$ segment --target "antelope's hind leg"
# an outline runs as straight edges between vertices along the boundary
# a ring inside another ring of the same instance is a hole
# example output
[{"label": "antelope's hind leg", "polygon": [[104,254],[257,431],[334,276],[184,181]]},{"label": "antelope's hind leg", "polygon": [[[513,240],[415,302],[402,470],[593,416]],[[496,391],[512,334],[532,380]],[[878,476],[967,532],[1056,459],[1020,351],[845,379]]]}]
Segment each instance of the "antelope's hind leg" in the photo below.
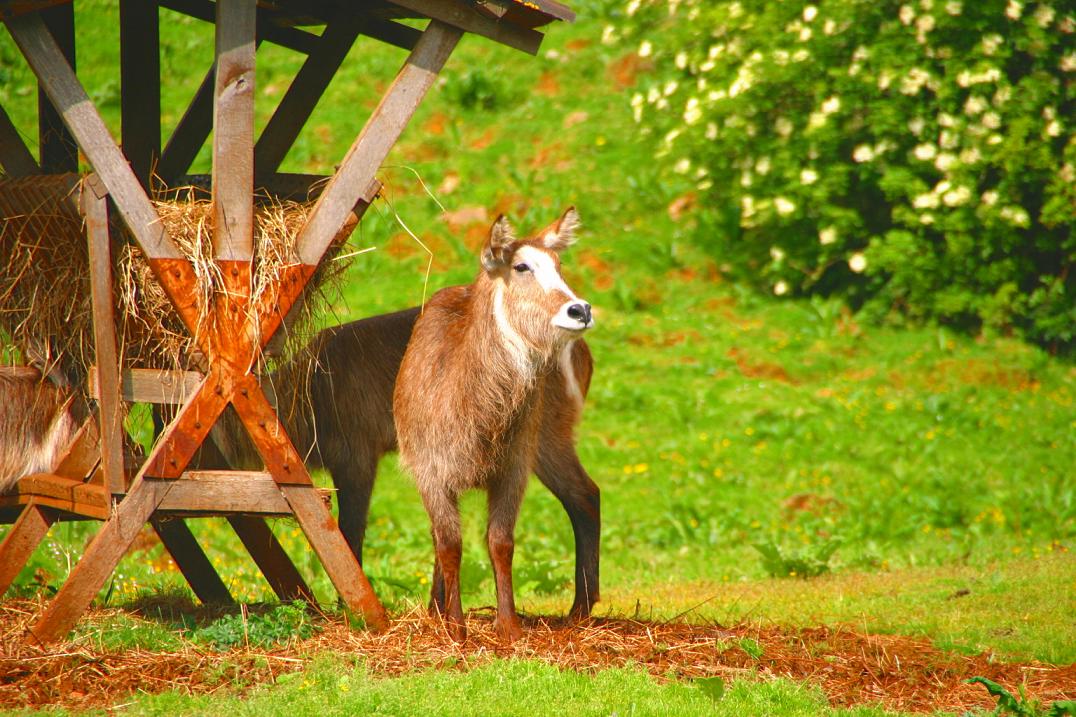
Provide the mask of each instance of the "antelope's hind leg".
[{"label": "antelope's hind leg", "polygon": [[[441,616],[452,639],[461,642],[466,639],[466,630],[460,594],[460,572],[462,549],[458,496],[438,488],[422,491],[423,501],[431,520],[435,555],[434,593],[431,598],[431,611]],[[438,596],[438,568],[441,576],[440,582],[441,590]]]}]

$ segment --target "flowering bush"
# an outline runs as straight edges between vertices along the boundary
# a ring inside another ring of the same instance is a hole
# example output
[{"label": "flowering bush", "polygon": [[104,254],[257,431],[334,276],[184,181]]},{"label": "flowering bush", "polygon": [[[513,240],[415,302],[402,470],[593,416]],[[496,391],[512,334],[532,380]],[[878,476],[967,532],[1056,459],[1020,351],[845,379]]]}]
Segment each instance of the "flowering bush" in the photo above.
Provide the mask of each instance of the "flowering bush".
[{"label": "flowering bush", "polygon": [[1076,13],[1016,0],[836,0],[811,4],[757,0],[632,0],[624,7],[625,21],[606,29],[604,41],[627,43],[654,66],[630,102],[638,123],[657,140],[668,169],[694,181],[700,195],[702,239],[735,272],[761,282],[777,295],[813,292],[842,295],[874,315],[931,318],[970,327],[991,326],[1061,349],[1076,347],[1076,112]]}]

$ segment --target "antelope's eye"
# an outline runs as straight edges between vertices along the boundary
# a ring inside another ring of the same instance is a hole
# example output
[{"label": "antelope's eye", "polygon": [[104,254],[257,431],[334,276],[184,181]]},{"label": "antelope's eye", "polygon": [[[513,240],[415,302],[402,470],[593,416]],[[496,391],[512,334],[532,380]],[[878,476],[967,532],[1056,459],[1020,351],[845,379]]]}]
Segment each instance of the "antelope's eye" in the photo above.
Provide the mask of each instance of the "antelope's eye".
[{"label": "antelope's eye", "polygon": [[516,272],[523,273],[531,271],[531,269],[529,265],[525,263],[519,263],[513,267]]}]

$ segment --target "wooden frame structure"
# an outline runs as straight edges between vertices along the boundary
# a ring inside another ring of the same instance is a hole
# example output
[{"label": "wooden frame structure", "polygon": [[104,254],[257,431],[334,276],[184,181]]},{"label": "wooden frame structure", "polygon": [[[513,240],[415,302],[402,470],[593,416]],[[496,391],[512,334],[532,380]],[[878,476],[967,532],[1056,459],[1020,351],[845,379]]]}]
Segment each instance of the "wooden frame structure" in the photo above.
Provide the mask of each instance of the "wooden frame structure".
[{"label": "wooden frame structure", "polygon": [[[14,524],[0,546],[0,594],[9,586],[54,522],[61,519],[101,519],[104,524],[31,632],[33,639],[48,641],[66,635],[92,601],[144,525],[151,524],[202,601],[231,601],[230,594],[182,519],[197,515],[225,515],[278,596],[312,599],[312,593],[263,520],[267,514],[295,517],[345,604],[374,628],[385,625],[387,616],[262,389],[256,372],[259,358],[296,303],[334,241],[352,230],[379,189],[374,176],[465,31],[534,54],[543,37],[534,27],[575,17],[566,6],[547,0],[120,0],[122,145],[114,140],[76,76],[74,11],[71,0],[0,0],[0,17],[39,81],[39,156],[35,159],[0,106],[0,199],[7,179],[77,173],[80,150],[94,173],[64,180],[84,220],[90,255],[96,362],[89,388],[97,406],[53,471],[20,479],[15,495],[0,498]],[[251,298],[253,206],[256,185],[282,195],[308,192],[312,178],[278,173],[280,164],[351,47],[361,34],[408,50],[407,59],[314,205],[296,239],[298,259],[258,301]],[[205,358],[202,372],[122,371],[116,354],[108,212],[115,209]],[[198,304],[192,267],[164,228],[147,194],[153,168],[166,185],[179,184],[211,130],[213,134],[214,257],[224,284],[206,307]],[[180,121],[162,148],[160,112],[159,17],[162,8],[215,23],[216,59]],[[231,404],[263,457],[264,472],[188,470],[218,416]],[[307,54],[307,59],[259,136],[254,133],[255,53],[264,40]],[[123,401],[178,403],[178,413],[139,468],[126,465],[123,446]],[[424,30],[399,22],[403,18],[426,19]],[[319,35],[305,28],[325,26]]]}]

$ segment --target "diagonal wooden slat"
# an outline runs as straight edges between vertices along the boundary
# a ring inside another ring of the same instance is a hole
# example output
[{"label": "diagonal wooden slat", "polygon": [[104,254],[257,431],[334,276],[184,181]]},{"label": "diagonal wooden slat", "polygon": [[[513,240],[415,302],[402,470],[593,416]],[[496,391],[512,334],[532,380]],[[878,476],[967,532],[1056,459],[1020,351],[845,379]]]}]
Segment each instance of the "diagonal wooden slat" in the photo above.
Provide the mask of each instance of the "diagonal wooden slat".
[{"label": "diagonal wooden slat", "polygon": [[156,0],[120,0],[121,145],[136,175],[145,187],[149,187],[150,175],[161,152],[161,128],[159,22],[159,8]]},{"label": "diagonal wooden slat", "polygon": [[314,594],[307,584],[262,517],[246,515],[229,516],[228,521],[242,542],[244,546],[254,559],[273,591],[282,601],[303,600],[313,605],[315,601]]},{"label": "diagonal wooden slat", "polygon": [[392,84],[345,157],[341,165],[309,215],[296,240],[297,253],[304,264],[317,265],[332,241],[411,118],[461,37],[461,30],[437,21],[431,21]]},{"label": "diagonal wooden slat", "polygon": [[5,593],[58,517],[58,511],[40,506],[32,502],[24,507],[21,514],[0,545],[0,597]]},{"label": "diagonal wooden slat", "polygon": [[108,189],[113,201],[131,232],[147,256],[157,258],[178,258],[182,254],[167,235],[150,201],[60,49],[39,16],[32,14],[4,20],[8,29],[52,102],[57,108],[87,158]]},{"label": "diagonal wooden slat", "polygon": [[497,18],[481,13],[469,4],[461,3],[454,0],[390,0],[393,4],[465,31],[480,35],[532,55],[536,55],[544,37],[542,33],[507,22],[499,22]]},{"label": "diagonal wooden slat", "polygon": [[0,165],[8,177],[16,177],[37,174],[41,171],[37,161],[29,150],[4,108],[0,105]]},{"label": "diagonal wooden slat", "polygon": [[253,147],[254,121],[256,0],[218,0],[216,4],[217,15],[215,40],[216,54],[213,149],[213,159],[214,255],[221,260],[251,260],[253,244],[253,200],[254,164]]},{"label": "diagonal wooden slat", "polygon": [[[38,115],[40,164],[44,172],[50,174],[78,172],[78,148],[72,136],[64,125],[63,120],[54,104],[39,83],[38,98]],[[75,33],[73,4],[45,7],[39,15],[69,64],[75,68]]]},{"label": "diagonal wooden slat", "polygon": [[155,516],[151,518],[151,524],[182,574],[187,580],[198,599],[204,604],[234,604],[234,599],[200,546],[190,529],[182,519],[168,519]]}]

